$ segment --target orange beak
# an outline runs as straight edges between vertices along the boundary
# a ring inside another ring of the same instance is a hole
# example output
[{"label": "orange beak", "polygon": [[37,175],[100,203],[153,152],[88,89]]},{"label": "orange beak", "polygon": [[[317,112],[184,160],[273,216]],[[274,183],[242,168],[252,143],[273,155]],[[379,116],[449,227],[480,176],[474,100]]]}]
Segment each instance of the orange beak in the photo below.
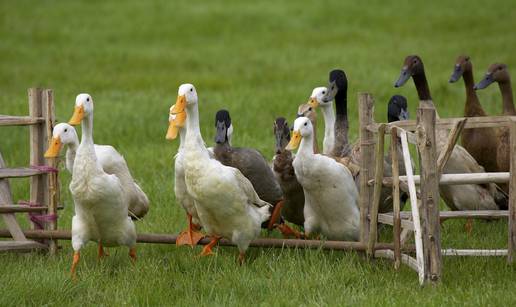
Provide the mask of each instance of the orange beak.
[{"label": "orange beak", "polygon": [[177,105],[171,106],[170,113],[169,126],[167,131],[166,138],[168,140],[172,140],[176,139],[179,131],[184,126],[186,119],[186,113],[185,111],[178,113],[173,113],[176,106]]},{"label": "orange beak", "polygon": [[308,102],[308,103],[311,107],[315,109],[316,108],[319,106],[319,101],[318,103],[317,99],[312,97]]},{"label": "orange beak", "polygon": [[71,118],[68,123],[71,125],[79,125],[84,117],[84,109],[83,105],[81,105],[75,107],[74,112]]},{"label": "orange beak", "polygon": [[177,114],[185,111],[186,105],[186,99],[185,95],[180,95],[182,96],[178,96],[175,104],[172,108],[170,112],[172,114]]},{"label": "orange beak", "polygon": [[286,150],[290,150],[291,151],[296,149],[299,145],[301,141],[302,137],[299,131],[294,131],[292,135],[292,137],[290,141],[286,147]]},{"label": "orange beak", "polygon": [[44,155],[45,158],[54,158],[58,156],[62,145],[60,138],[61,137],[53,137],[50,144],[49,148],[47,150]]}]

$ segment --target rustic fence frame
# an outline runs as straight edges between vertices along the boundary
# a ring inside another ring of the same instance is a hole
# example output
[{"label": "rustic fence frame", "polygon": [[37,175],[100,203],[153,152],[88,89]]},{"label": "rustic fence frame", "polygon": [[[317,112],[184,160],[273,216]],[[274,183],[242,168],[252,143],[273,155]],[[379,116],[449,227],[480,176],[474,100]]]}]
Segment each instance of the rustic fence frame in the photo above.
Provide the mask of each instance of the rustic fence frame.
[{"label": "rustic fence frame", "polygon": [[[394,198],[393,213],[378,213],[379,198],[375,198],[368,208],[361,207],[362,213],[369,217],[361,226],[370,236],[365,238],[368,242],[368,253],[376,256],[394,259],[394,266],[397,270],[402,262],[418,272],[420,284],[440,281],[442,272],[442,256],[507,256],[508,263],[512,263],[516,249],[516,116],[497,116],[437,119],[437,113],[431,101],[421,101],[417,111],[417,120],[400,121],[388,124],[374,122],[374,103],[371,94],[359,94],[359,114],[367,114],[368,118],[360,118],[361,143],[366,136],[367,145],[376,137],[377,151],[371,150],[361,151],[361,159],[376,160],[375,164],[363,162],[361,172],[374,173],[374,179],[362,180],[360,186],[361,191],[379,191],[383,187],[392,187]],[[463,129],[482,128],[488,127],[510,127],[511,172],[463,174],[442,174],[443,169]],[[441,249],[440,222],[448,219],[463,218],[508,218],[508,249]],[[447,211],[439,211],[439,185],[491,183],[506,183],[510,181],[509,200],[509,210]],[[377,222],[393,226],[393,238],[394,250],[379,251],[374,247],[377,242],[376,234]],[[379,163],[383,164],[385,134],[391,134],[391,148],[393,171],[393,177],[384,177],[383,168]],[[409,143],[415,144],[418,152],[421,175],[414,175],[410,163]],[[410,194],[412,213],[399,211],[399,191],[402,187]],[[416,258],[401,253],[407,234],[414,231]],[[437,156],[436,133],[437,128],[451,130],[446,145]],[[401,137],[404,161],[407,172],[405,176],[399,176],[397,151],[395,139]],[[415,190],[418,182],[420,186],[420,191]]]},{"label": "rustic fence frame", "polygon": [[[31,88],[28,90],[29,116],[20,116],[0,115],[0,126],[29,126],[30,167],[12,168],[7,168],[0,152],[0,213],[6,225],[9,234],[13,241],[0,241],[0,251],[20,251],[36,249],[48,249],[51,254],[57,253],[57,241],[50,238],[44,242],[29,241],[16,220],[15,213],[27,213],[44,212],[56,218],[46,222],[46,230],[52,231],[57,230],[57,215],[59,196],[59,179],[56,170],[56,159],[45,159],[43,155],[48,146],[55,121],[53,92],[51,89]],[[8,178],[19,178],[22,177],[30,177],[30,196],[29,205],[14,204]],[[33,229],[35,224],[31,223]]]}]

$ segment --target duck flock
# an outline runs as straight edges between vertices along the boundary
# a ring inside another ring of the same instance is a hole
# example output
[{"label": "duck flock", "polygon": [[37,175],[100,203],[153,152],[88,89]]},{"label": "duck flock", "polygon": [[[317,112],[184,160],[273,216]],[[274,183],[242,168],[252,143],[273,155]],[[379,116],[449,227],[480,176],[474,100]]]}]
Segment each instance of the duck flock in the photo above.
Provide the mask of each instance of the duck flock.
[{"label": "duck flock", "polygon": [[[350,143],[348,139],[347,89],[348,81],[344,71],[337,69],[330,72],[328,86],[314,88],[307,103],[300,105],[292,127],[285,117],[277,117],[274,122],[275,155],[271,163],[256,149],[232,146],[233,125],[228,110],[219,110],[215,116],[215,146],[207,148],[200,132],[198,95],[194,84],[179,85],[177,101],[169,110],[169,125],[166,136],[169,141],[179,138],[180,145],[175,156],[175,180],[174,189],[177,202],[182,206],[188,219],[188,228],[177,237],[177,245],[196,245],[204,236],[212,239],[203,249],[201,255],[213,254],[212,249],[222,237],[236,244],[239,251],[239,263],[243,263],[246,251],[251,241],[259,236],[262,229],[277,229],[285,236],[334,240],[358,241],[360,224],[358,181],[360,176],[360,148],[358,142]],[[54,127],[51,145],[44,156],[48,158],[58,157],[62,147],[66,146],[66,168],[73,176],[69,187],[76,207],[72,222],[72,244],[74,251],[72,274],[74,278],[81,250],[90,240],[97,242],[99,258],[105,255],[104,247],[128,246],[131,259],[136,260],[136,232],[134,220],[142,219],[149,210],[149,199],[132,177],[124,158],[111,146],[93,144],[93,98],[87,94],[79,94],[76,99],[74,114],[68,123],[60,123]],[[456,145],[443,173],[509,172],[509,133],[507,128],[466,129],[462,135],[462,146]],[[495,82],[499,83],[503,102],[503,115],[516,115],[507,65],[493,63],[479,84],[474,84],[471,59],[467,56],[459,56],[453,68],[450,84],[463,78],[466,90],[465,117],[487,116],[475,92]],[[463,185],[440,186],[440,195],[451,210],[491,210],[506,209],[508,202],[508,186],[492,184],[469,184]],[[407,56],[395,87],[403,86],[409,79],[413,79],[420,100],[432,101],[421,57]],[[395,94],[388,102],[387,120],[391,122],[409,119],[407,98]],[[324,139],[321,152],[316,138],[317,108],[321,111],[324,121]],[[392,189],[384,188],[381,195],[380,212],[392,211]],[[438,150],[446,145],[448,131],[440,130],[436,134]],[[384,161],[386,177],[391,173],[390,157],[386,156]],[[73,125],[82,124],[82,137],[80,143]],[[401,205],[405,203],[408,197],[403,192],[400,196]],[[404,164],[399,163],[400,174],[404,174]]]}]

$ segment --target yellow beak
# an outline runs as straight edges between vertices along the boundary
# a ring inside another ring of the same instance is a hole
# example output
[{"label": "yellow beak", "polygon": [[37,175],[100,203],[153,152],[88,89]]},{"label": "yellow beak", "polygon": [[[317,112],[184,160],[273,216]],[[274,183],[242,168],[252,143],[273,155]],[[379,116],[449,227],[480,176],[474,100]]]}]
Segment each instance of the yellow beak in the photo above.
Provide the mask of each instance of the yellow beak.
[{"label": "yellow beak", "polygon": [[293,133],[290,141],[286,147],[286,149],[291,151],[297,148],[299,145],[301,141],[302,137],[299,131],[294,131]]},{"label": "yellow beak", "polygon": [[175,104],[170,111],[171,114],[177,114],[185,111],[186,105],[186,99],[185,95],[180,95],[182,96],[178,96]]},{"label": "yellow beak", "polygon": [[319,106],[319,101],[318,103],[317,99],[312,97],[308,102],[308,103],[311,107],[315,109],[316,108]]},{"label": "yellow beak", "polygon": [[79,125],[84,117],[84,109],[83,105],[81,105],[75,107],[74,112],[71,118],[68,123],[71,125]]},{"label": "yellow beak", "polygon": [[175,115],[173,112],[175,108],[175,105],[173,105],[170,110],[170,115],[173,115],[173,119],[169,121],[169,126],[167,131],[166,138],[168,140],[172,140],[176,139],[179,131],[184,125],[186,120],[186,112],[175,113]]},{"label": "yellow beak", "polygon": [[54,158],[58,156],[62,145],[60,138],[61,137],[53,137],[51,141],[51,143],[44,155],[45,158]]}]

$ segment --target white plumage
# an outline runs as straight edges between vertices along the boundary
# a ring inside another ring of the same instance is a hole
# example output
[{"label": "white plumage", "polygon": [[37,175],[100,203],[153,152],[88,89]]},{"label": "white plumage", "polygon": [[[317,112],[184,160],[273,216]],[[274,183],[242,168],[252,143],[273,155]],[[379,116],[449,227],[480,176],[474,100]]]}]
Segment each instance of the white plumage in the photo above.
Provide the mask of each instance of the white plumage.
[{"label": "white plumage", "polygon": [[82,122],[82,139],[77,151],[73,167],[72,180],[69,187],[75,203],[75,214],[72,220],[72,245],[75,252],[72,268],[72,276],[75,272],[75,268],[79,260],[79,251],[90,240],[96,241],[100,244],[99,253],[103,246],[115,246],[124,245],[130,247],[130,256],[135,259],[136,232],[134,223],[128,216],[128,196],[122,185],[120,178],[115,175],[107,174],[102,168],[96,156],[93,138],[93,100],[89,94],[79,94],[76,99],[75,111],[69,124],[78,124]]},{"label": "white plumage", "polygon": [[[124,157],[113,147],[109,145],[99,145],[95,144],[94,149],[99,163],[103,170],[108,174],[115,174],[119,179],[129,200],[129,215],[137,218],[143,218],[149,210],[149,201],[147,196],[140,187],[134,180],[130,172]],[[72,173],[77,150],[79,146],[79,140],[75,128],[67,123],[60,123],[55,126],[53,130],[53,138],[51,146],[47,152],[46,156],[54,156],[58,154],[62,146],[66,146],[66,167],[69,172]]]},{"label": "white plumage", "polygon": [[220,237],[226,237],[238,246],[240,253],[240,261],[243,261],[245,252],[251,241],[259,235],[261,223],[269,217],[270,205],[259,198],[248,179],[243,176],[237,169],[226,166],[211,158],[200,133],[198,115],[197,94],[194,86],[190,84],[184,84],[179,87],[175,111],[180,112],[186,109],[186,128],[185,145],[182,151],[187,191],[195,199],[195,205],[201,223],[206,232],[215,238],[203,251],[203,255],[211,252],[211,248]]},{"label": "white plumage", "polygon": [[313,153],[313,130],[310,120],[305,117],[299,117],[294,123],[294,133],[287,149],[295,149],[299,144],[299,149],[293,163],[296,176],[299,182],[303,187],[305,198],[304,214],[305,218],[304,228],[307,236],[316,233],[321,233],[331,240],[351,240],[355,241],[359,239],[359,223],[358,192],[351,174],[347,168],[330,157]]}]

